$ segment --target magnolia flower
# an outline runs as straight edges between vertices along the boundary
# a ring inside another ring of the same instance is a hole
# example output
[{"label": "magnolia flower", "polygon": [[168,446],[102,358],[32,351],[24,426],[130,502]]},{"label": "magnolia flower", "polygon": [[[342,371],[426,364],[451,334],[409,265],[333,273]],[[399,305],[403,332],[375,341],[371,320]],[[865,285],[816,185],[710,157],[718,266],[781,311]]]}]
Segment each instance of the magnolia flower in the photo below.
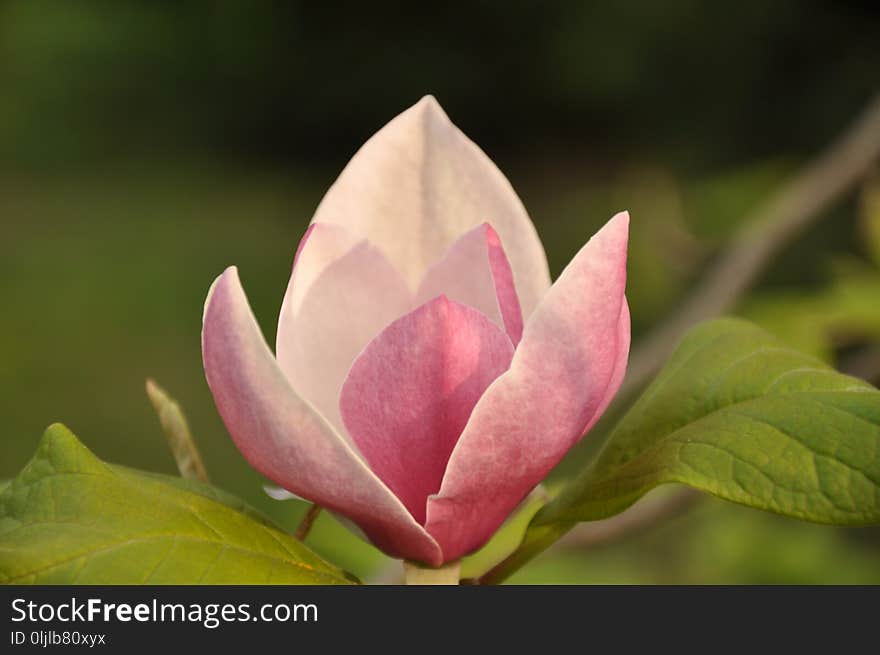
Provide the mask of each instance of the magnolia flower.
[{"label": "magnolia flower", "polygon": [[630,318],[624,294],[628,214],[617,214],[582,248],[551,287],[545,255],[536,231],[511,185],[485,154],[453,125],[434,99],[428,96],[387,124],[358,151],[322,200],[298,248],[279,319],[274,357],[254,318],[234,267],[228,268],[212,285],[205,306],[202,340],[206,376],[222,418],[238,448],[255,469],[285,489],[353,520],[376,546],[393,556],[434,566],[454,561],[484,544],[522,500],[602,415],[624,377],[630,342]]}]

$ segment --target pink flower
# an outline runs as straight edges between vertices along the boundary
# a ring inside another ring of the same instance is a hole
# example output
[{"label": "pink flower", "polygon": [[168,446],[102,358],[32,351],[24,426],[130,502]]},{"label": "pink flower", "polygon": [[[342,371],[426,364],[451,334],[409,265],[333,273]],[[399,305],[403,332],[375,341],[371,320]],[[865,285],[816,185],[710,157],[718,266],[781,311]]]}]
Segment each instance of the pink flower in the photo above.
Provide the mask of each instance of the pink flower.
[{"label": "pink flower", "polygon": [[534,228],[510,184],[483,152],[453,125],[433,98],[427,97],[391,121],[358,151],[324,198],[299,246],[279,319],[275,357],[269,350],[232,266],[214,282],[206,302],[202,340],[206,376],[221,415],[235,443],[253,467],[281,487],[353,520],[378,547],[394,556],[437,566],[457,559],[483,545],[519,503],[602,415],[624,377],[630,341],[629,311],[624,297],[628,214],[617,214],[582,248],[551,287],[545,255]]}]

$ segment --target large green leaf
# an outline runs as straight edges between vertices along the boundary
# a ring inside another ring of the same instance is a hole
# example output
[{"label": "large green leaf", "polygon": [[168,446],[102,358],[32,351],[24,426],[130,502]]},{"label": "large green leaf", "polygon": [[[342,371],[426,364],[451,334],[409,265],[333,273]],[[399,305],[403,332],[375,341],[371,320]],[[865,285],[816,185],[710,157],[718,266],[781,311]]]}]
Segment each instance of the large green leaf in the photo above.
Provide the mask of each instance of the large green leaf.
[{"label": "large green leaf", "polygon": [[0,494],[0,583],[78,584],[344,584],[352,581],[347,575],[320,558],[297,540],[281,532],[231,496],[202,484],[133,471],[101,462],[64,426],[55,424],[47,430],[32,461]]},{"label": "large green leaf", "polygon": [[691,331],[658,377],[617,426],[594,463],[574,482],[535,516],[533,527],[604,518],[622,511],[655,486],[665,483],[682,483],[742,504],[816,522],[849,525],[880,523],[880,392],[864,382],[838,373],[820,361],[786,347],[758,327],[740,320],[715,320]]},{"label": "large green leaf", "polygon": [[159,481],[178,488],[207,497],[249,517],[278,531],[284,531],[264,514],[236,496],[207,483],[197,480],[145,471],[135,469],[119,465],[105,463],[110,469],[121,472],[125,475]]}]

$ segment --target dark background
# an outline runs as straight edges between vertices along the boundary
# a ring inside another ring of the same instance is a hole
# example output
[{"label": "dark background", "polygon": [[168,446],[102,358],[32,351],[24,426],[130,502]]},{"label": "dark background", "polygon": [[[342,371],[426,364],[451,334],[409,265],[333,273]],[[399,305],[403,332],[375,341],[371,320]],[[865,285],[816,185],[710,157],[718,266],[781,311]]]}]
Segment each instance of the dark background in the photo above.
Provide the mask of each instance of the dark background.
[{"label": "dark background", "polygon": [[[373,3],[92,1],[0,0],[0,295],[0,416],[3,440],[0,479],[22,468],[46,424],[63,420],[102,458],[171,474],[175,468],[143,392],[144,377],[155,376],[187,409],[212,479],[293,526],[303,507],[269,502],[219,422],[201,370],[199,333],[204,292],[225,266],[236,263],[270,344],[295,247],[322,194],[357,147],[384,123],[428,92],[435,95],[454,121],[492,156],[519,191],[544,241],[554,276],[606,218],[626,207],[633,215],[629,294],[636,336],[670,312],[751,209],[839,133],[880,88],[880,11],[871,2],[565,2]],[[875,530],[844,530],[806,525],[709,500],[687,516],[622,545],[550,555],[522,572],[522,582],[880,582],[880,541]],[[849,195],[780,255],[740,311],[785,334],[787,315],[810,321],[839,310],[834,290],[877,273],[864,237],[872,186]],[[310,543],[367,578],[384,565],[383,558],[324,517]],[[872,291],[861,292],[849,340],[799,344],[835,360],[877,333]]]}]

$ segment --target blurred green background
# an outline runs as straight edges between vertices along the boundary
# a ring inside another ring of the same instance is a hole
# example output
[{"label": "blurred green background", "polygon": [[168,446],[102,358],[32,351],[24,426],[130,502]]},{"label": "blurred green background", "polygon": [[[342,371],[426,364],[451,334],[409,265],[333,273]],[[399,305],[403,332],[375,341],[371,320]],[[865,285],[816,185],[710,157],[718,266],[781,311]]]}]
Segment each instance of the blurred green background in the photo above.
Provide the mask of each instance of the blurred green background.
[{"label": "blurred green background", "polygon": [[[47,424],[62,420],[103,459],[170,474],[176,470],[142,387],[147,376],[156,377],[186,409],[213,482],[258,506],[290,528],[304,511],[300,503],[270,501],[224,431],[202,375],[199,338],[202,305],[209,283],[229,264],[238,264],[249,298],[271,344],[295,246],[322,194],[357,147],[388,120],[427,93],[435,94],[455,122],[490,154],[518,190],[543,238],[554,276],[606,218],[626,207],[633,215],[628,292],[637,336],[670,312],[734,232],[743,216],[844,128],[880,86],[880,10],[872,2],[753,1],[711,4],[692,1],[593,3],[549,1],[444,3],[431,10],[418,3],[213,2],[0,0],[0,298],[0,417],[4,429],[0,478],[10,478],[25,464]],[[658,529],[609,547],[548,553],[524,569],[513,581],[568,583],[880,583],[880,531],[811,526],[710,500]],[[880,329],[880,201],[869,183],[845,198],[781,254],[740,309],[798,346],[849,366],[877,382]],[[309,543],[367,579],[384,573],[389,561],[323,516]]]}]

